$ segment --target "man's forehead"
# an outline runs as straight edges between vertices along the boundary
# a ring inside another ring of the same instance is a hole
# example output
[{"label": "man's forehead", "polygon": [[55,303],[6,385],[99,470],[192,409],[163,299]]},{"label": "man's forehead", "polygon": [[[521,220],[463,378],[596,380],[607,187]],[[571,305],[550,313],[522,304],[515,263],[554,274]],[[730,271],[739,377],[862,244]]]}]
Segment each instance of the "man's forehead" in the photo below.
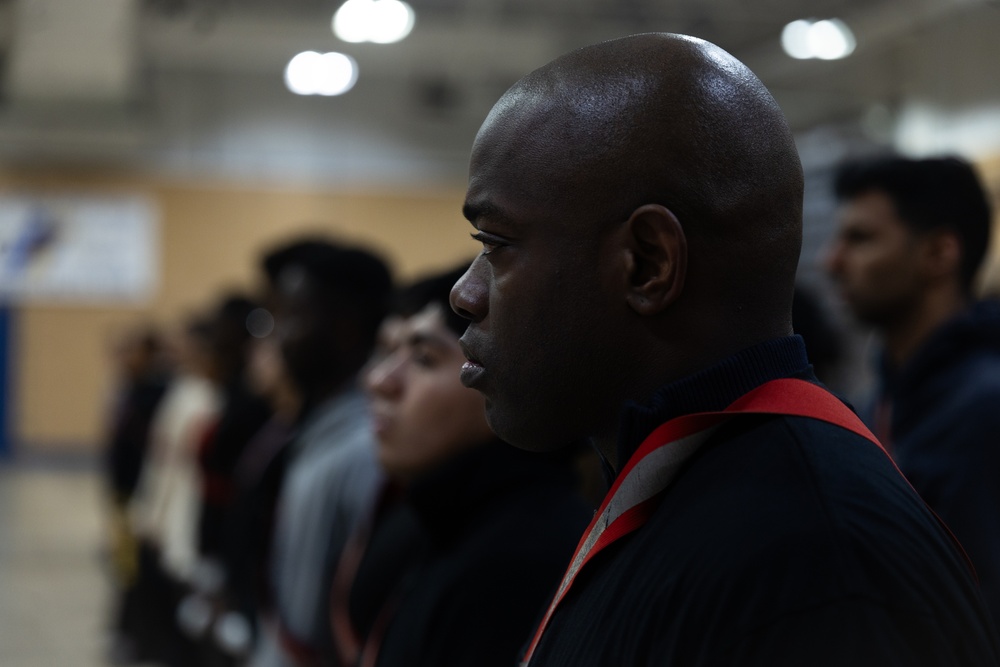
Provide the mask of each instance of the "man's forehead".
[{"label": "man's forehead", "polygon": [[557,96],[548,91],[528,90],[515,88],[506,93],[494,106],[483,123],[473,143],[471,166],[473,170],[497,161],[507,162],[532,158],[540,151],[550,151],[556,147],[562,130],[567,124],[565,107]]},{"label": "man's forehead", "polygon": [[282,269],[277,278],[277,287],[279,292],[283,294],[292,294],[303,291],[307,285],[307,274],[304,268],[297,264],[293,264]]},{"label": "man's forehead", "polygon": [[405,320],[407,330],[411,333],[428,333],[445,329],[445,318],[442,305],[437,303],[430,303],[414,314]]},{"label": "man's forehead", "polygon": [[844,202],[838,209],[837,216],[843,224],[853,223],[858,224],[892,224],[905,225],[899,216],[894,203],[890,197],[884,193],[876,190],[872,190],[863,193]]},{"label": "man's forehead", "polygon": [[531,164],[531,160],[519,159],[516,147],[492,144],[484,144],[477,141],[470,167],[469,182],[463,207],[463,215],[471,222],[475,223],[479,220],[487,220],[496,224],[515,224],[521,217],[517,212],[530,198],[530,193],[542,178],[540,171]]},{"label": "man's forehead", "polygon": [[484,124],[474,142],[470,160],[470,180],[483,172],[502,171],[506,169],[516,169],[523,163],[530,160],[531,156],[537,152],[535,147],[539,142],[537,127],[523,127],[518,132],[516,127],[502,123],[495,123],[488,127]]},{"label": "man's forehead", "polygon": [[478,219],[513,225],[542,213],[563,195],[569,195],[577,176],[568,162],[566,152],[556,144],[526,133],[519,136],[491,136],[487,139],[477,140],[470,163],[469,181],[462,213],[473,223]]},{"label": "man's forehead", "polygon": [[545,179],[513,182],[506,178],[488,175],[480,178],[471,179],[463,209],[463,214],[469,222],[479,229],[488,223],[489,231],[505,234],[517,235],[538,227],[538,223],[543,222],[554,216],[558,217],[558,211],[566,208],[554,205],[551,199],[539,196],[538,187],[545,188]]}]

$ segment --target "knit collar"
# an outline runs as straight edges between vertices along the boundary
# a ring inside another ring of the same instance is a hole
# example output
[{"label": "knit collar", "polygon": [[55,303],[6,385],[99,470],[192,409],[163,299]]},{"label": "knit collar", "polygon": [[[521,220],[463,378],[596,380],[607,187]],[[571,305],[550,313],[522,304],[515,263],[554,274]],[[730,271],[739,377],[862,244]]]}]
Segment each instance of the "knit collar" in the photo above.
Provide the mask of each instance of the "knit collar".
[{"label": "knit collar", "polygon": [[723,410],[737,399],[757,387],[774,379],[797,376],[812,377],[803,339],[797,335],[769,340],[745,349],[711,366],[658,389],[645,404],[630,402],[624,406],[620,424],[618,444],[618,461],[624,465],[648,434],[663,423],[680,416],[699,412]]},{"label": "knit collar", "polygon": [[538,485],[548,488],[561,484],[570,489],[574,480],[568,457],[557,454],[536,454],[520,450],[498,440],[491,440],[471,447],[410,483],[407,496],[433,543],[440,546],[452,543],[481,522],[488,507],[502,505],[502,499],[531,486]]}]

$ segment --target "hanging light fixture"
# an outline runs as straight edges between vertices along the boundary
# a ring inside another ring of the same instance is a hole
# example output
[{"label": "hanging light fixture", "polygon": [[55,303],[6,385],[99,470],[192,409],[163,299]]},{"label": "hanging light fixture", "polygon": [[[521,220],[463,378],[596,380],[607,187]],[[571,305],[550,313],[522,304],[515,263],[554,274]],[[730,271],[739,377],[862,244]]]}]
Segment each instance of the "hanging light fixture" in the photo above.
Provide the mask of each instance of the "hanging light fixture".
[{"label": "hanging light fixture", "polygon": [[401,0],[347,0],[335,13],[332,22],[332,28],[335,35],[343,41],[355,43],[366,42],[385,44],[397,42],[405,38],[411,31],[415,22],[415,13],[409,5]]},{"label": "hanging light fixture", "polygon": [[358,74],[357,63],[349,56],[338,52],[322,53],[307,51],[294,56],[285,68],[285,84],[291,92],[301,95],[310,95],[333,96],[343,94],[352,88],[356,82]]},{"label": "hanging light fixture", "polygon": [[824,20],[796,20],[786,25],[782,32],[781,41],[783,48],[788,55],[797,59],[817,59],[832,60],[844,58],[851,54],[856,46],[856,40],[850,28],[840,19],[826,19]]}]

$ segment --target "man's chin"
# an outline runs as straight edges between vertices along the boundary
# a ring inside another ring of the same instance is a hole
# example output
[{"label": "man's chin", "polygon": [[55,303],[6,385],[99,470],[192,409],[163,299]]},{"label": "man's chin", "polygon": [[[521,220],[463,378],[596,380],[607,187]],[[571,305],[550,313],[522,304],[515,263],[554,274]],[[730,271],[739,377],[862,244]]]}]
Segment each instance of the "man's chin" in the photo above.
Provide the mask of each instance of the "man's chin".
[{"label": "man's chin", "polygon": [[838,300],[843,313],[848,316],[856,324],[864,328],[868,328],[879,327],[883,322],[885,314],[883,310],[864,303],[860,303],[841,294]]},{"label": "man's chin", "polygon": [[504,412],[496,410],[492,402],[487,398],[486,403],[486,411],[487,423],[496,436],[508,444],[522,450],[537,453],[547,453],[556,451],[567,447],[570,443],[559,437],[544,437],[544,430],[534,428],[520,420],[508,419]]}]

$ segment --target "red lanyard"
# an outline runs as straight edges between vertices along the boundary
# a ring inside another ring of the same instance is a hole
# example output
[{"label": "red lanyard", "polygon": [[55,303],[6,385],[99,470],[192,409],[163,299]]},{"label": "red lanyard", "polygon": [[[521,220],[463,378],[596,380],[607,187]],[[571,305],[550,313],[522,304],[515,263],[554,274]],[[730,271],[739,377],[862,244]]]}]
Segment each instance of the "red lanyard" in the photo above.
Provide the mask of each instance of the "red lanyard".
[{"label": "red lanyard", "polygon": [[781,379],[768,382],[743,396],[723,411],[691,414],[671,420],[657,428],[646,438],[621,471],[580,542],[554,598],[541,622],[520,666],[527,666],[553,614],[570,589],[582,568],[597,554],[622,537],[640,528],[648,519],[655,509],[659,496],[675,478],[681,467],[722,425],[739,415],[779,415],[807,417],[837,425],[869,440],[881,449],[879,442],[851,410],[826,390],[812,383],[795,379]]}]

